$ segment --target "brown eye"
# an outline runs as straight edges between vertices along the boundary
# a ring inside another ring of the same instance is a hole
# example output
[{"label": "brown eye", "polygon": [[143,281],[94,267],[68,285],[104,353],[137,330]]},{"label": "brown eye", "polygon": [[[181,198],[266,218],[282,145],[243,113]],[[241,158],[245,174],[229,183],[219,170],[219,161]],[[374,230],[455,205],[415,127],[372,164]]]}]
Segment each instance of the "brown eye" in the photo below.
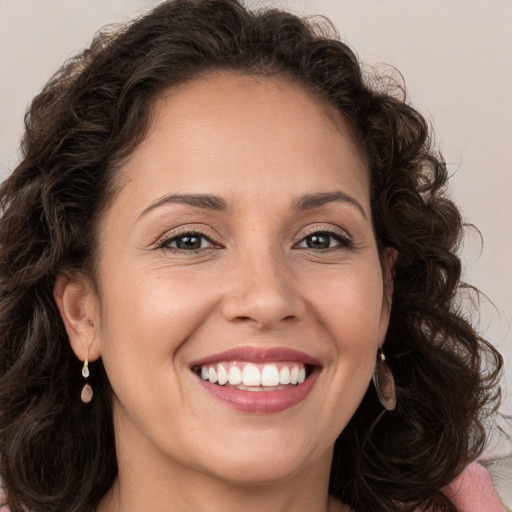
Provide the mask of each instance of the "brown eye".
[{"label": "brown eye", "polygon": [[338,233],[318,231],[311,234],[304,238],[298,245],[298,247],[316,250],[327,250],[337,248],[346,248],[352,245],[349,238]]},{"label": "brown eye", "polygon": [[201,248],[202,242],[202,237],[195,235],[187,235],[176,238],[175,242],[178,249],[185,250],[196,250]]},{"label": "brown eye", "polygon": [[328,249],[331,245],[331,236],[324,234],[315,234],[306,238],[306,243],[308,248],[315,249]]},{"label": "brown eye", "polygon": [[209,248],[214,246],[211,240],[203,234],[195,232],[187,232],[166,239],[159,244],[158,248],[173,249],[181,251],[196,251]]}]

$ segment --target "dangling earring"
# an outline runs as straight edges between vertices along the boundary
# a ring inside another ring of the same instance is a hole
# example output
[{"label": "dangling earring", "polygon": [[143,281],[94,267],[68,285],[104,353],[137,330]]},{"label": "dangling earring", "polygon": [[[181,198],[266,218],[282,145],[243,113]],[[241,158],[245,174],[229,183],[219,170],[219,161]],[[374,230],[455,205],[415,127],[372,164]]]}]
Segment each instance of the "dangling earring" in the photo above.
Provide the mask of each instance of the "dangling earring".
[{"label": "dangling earring", "polygon": [[[86,382],[82,389],[81,394],[81,399],[83,403],[91,403],[93,396],[93,390],[91,386]],[[86,380],[89,376],[89,370],[88,365],[89,363],[88,359],[88,355],[83,365],[82,370],[82,375]]]},{"label": "dangling earring", "polygon": [[396,393],[394,379],[390,370],[385,361],[385,357],[380,346],[377,353],[377,359],[373,375],[373,381],[377,394],[382,405],[388,411],[394,410],[396,406]]}]

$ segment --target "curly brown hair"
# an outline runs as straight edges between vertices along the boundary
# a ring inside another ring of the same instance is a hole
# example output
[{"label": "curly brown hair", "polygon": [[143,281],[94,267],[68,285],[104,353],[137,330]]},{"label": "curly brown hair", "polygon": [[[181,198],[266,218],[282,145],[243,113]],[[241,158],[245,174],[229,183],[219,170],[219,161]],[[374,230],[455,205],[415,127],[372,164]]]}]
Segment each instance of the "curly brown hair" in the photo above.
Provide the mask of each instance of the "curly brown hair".
[{"label": "curly brown hair", "polygon": [[176,0],[164,3],[120,31],[98,33],[89,48],[65,64],[35,99],[26,116],[21,163],[0,188],[2,214],[0,229],[0,475],[11,511],[92,511],[117,477],[110,386],[101,361],[92,363],[91,379],[98,398],[88,405],[80,403],[80,363],[74,355],[52,294],[57,275],[78,272],[94,277],[98,220],[119,188],[117,169],[147,133],[154,98],[165,89],[217,70],[282,77],[312,91],[340,111],[352,129],[352,136],[369,163],[372,215],[379,249],[394,248],[399,255],[394,270],[393,306],[385,344],[387,359],[397,384],[398,403],[395,410],[383,413],[373,389],[369,389],[357,412],[336,441],[329,491],[356,511],[391,510],[403,512],[423,509],[456,511],[442,491],[483,448],[485,441],[484,420],[500,399],[496,384],[502,365],[501,357],[474,329],[459,299],[462,291],[470,289],[460,281],[461,265],[457,252],[464,228],[459,211],[446,194],[447,172],[443,159],[432,147],[427,122],[395,91],[384,91],[379,80],[364,75],[354,53],[339,40],[328,22],[311,22],[275,9],[250,12],[236,0]]}]

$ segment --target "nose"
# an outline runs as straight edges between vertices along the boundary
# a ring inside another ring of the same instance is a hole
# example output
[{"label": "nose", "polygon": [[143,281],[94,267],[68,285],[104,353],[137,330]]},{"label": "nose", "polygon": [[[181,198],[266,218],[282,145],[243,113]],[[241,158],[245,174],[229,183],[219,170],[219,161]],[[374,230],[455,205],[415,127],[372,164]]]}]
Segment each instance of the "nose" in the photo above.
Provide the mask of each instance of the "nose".
[{"label": "nose", "polygon": [[299,291],[297,280],[284,256],[270,252],[251,254],[234,263],[232,269],[226,276],[227,291],[222,306],[224,317],[231,322],[243,323],[250,325],[259,330],[268,330],[295,323],[303,319],[306,313],[306,305],[304,299]]}]

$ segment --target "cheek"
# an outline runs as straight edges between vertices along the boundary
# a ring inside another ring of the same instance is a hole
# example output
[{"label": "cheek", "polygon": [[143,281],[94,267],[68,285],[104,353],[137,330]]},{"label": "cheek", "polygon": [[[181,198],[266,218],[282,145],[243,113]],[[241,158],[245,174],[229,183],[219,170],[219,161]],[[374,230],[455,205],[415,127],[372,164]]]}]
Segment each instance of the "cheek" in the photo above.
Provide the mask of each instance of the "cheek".
[{"label": "cheek", "polygon": [[344,351],[364,352],[369,346],[377,343],[381,326],[383,307],[383,283],[379,263],[371,265],[347,265],[341,269],[334,269],[326,272],[325,275],[309,278],[310,302],[315,311],[315,315],[331,332],[335,340],[339,342]]},{"label": "cheek", "polygon": [[123,379],[123,374],[137,375],[139,379],[151,381],[158,375],[165,375],[166,380],[172,378],[169,368],[174,362],[174,356],[181,346],[202,323],[214,306],[214,298],[204,290],[200,293],[200,283],[176,276],[169,276],[146,273],[137,277],[132,274],[130,279],[117,279],[113,274],[101,299],[102,318],[100,336],[102,357],[110,379],[114,382],[118,376]]}]

